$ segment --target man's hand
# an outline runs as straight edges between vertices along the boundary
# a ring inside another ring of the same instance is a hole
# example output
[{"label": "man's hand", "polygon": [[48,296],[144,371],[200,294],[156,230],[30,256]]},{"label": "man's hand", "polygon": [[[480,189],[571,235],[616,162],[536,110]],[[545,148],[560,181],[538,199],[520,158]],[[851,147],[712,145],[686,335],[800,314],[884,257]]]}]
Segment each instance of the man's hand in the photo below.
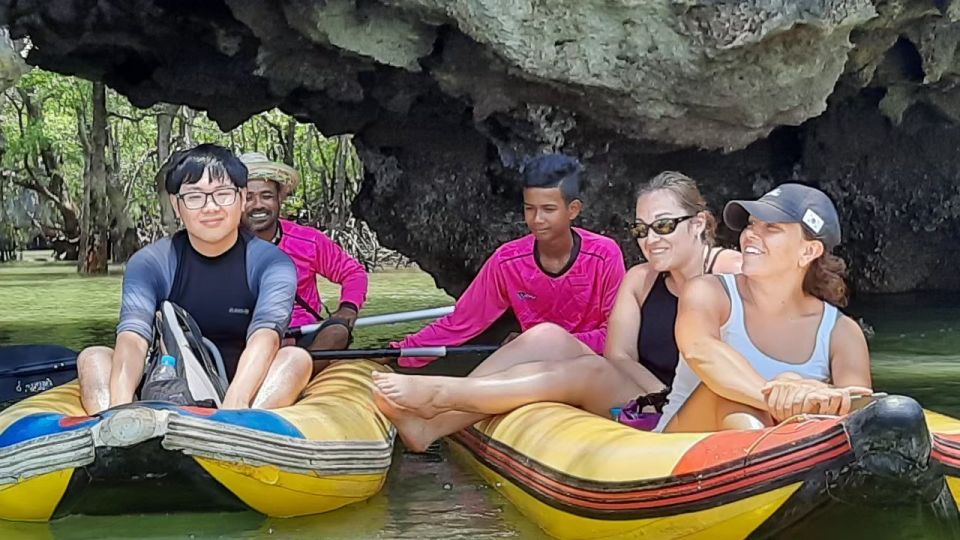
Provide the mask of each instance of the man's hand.
[{"label": "man's hand", "polygon": [[340,319],[346,322],[351,329],[352,329],[358,316],[357,310],[351,304],[344,304],[339,307],[339,309],[331,314],[329,318],[332,319]]}]

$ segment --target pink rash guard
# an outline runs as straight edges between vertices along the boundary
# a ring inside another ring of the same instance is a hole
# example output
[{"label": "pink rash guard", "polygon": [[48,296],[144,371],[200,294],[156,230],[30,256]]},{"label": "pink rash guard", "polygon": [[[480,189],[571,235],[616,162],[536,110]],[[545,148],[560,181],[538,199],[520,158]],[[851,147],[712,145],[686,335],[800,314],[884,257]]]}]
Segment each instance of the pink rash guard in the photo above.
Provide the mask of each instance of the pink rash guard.
[{"label": "pink rash guard", "polygon": [[[286,220],[279,220],[282,232],[278,247],[290,257],[296,266],[297,280],[296,294],[316,312],[321,313],[322,303],[316,283],[316,274],[341,286],[340,304],[352,304],[359,310],[365,302],[368,286],[368,278],[363,266],[321,231]],[[316,317],[295,302],[290,326],[295,327],[316,322]]]},{"label": "pink rash guard", "polygon": [[[550,322],[561,326],[599,354],[603,352],[606,335],[607,320],[612,310],[618,288],[625,273],[622,251],[613,239],[575,227],[572,262],[558,275],[550,275],[540,267],[536,256],[534,235],[529,235],[504,244],[487,260],[473,281],[456,303],[454,313],[439,319],[416,333],[398,342],[391,342],[391,347],[411,347],[441,345],[454,346],[462,344],[483,332],[510,307],[524,331],[539,323]],[[427,357],[403,357],[398,362],[403,367],[423,367],[436,359]]]}]

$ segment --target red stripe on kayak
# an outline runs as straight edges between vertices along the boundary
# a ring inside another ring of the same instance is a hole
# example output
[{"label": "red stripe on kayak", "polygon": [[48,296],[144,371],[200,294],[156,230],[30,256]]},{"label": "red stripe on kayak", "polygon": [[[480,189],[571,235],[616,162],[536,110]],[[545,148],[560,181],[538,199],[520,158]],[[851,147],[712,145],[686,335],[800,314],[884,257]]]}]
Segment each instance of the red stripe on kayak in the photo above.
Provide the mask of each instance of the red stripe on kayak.
[{"label": "red stripe on kayak", "polygon": [[943,446],[955,449],[960,450],[960,435],[948,435],[933,433],[933,439],[935,443],[938,443]]},{"label": "red stripe on kayak", "polygon": [[470,451],[495,467],[509,479],[519,481],[525,487],[535,490],[542,496],[577,507],[599,510],[633,510],[657,508],[705,500],[760,486],[769,480],[779,480],[816,465],[836,458],[848,452],[850,448],[845,436],[841,433],[799,452],[778,457],[763,463],[737,469],[711,477],[692,476],[688,479],[677,479],[683,483],[663,487],[662,483],[670,477],[653,481],[651,486],[629,492],[591,491],[560,482],[533,469],[509,454],[487,445],[473,434],[464,433],[457,437]]},{"label": "red stripe on kayak", "polygon": [[937,434],[933,434],[933,446],[931,452],[931,458],[954,468],[960,468],[960,441],[957,440],[959,436],[948,436]]},{"label": "red stripe on kayak", "polygon": [[194,406],[181,406],[180,408],[198,416],[213,416],[219,409],[213,408]]},{"label": "red stripe on kayak", "polygon": [[825,434],[836,427],[841,421],[837,419],[805,421],[778,426],[759,431],[727,431],[714,433],[695,444],[684,455],[673,470],[674,476],[695,472],[743,459],[747,449],[751,455],[761,454],[770,450],[791,445],[816,436]]},{"label": "red stripe on kayak", "polygon": [[58,423],[59,427],[66,428],[81,424],[95,419],[95,417],[89,416],[68,416],[60,419]]},{"label": "red stripe on kayak", "polygon": [[[570,486],[561,486],[568,489],[562,491],[544,486],[542,481],[539,486],[529,482],[520,485],[536,492],[542,497],[577,508],[592,510],[614,511],[649,510],[713,500],[725,502],[738,499],[735,495],[740,492],[745,496],[748,488],[761,488],[769,481],[782,481],[796,472],[810,468],[821,462],[846,454],[846,448],[839,447],[827,452],[799,461],[787,467],[746,478],[712,489],[705,489],[695,485],[687,490],[692,492],[685,494],[668,495],[661,491],[651,491],[641,500],[621,502],[611,501],[608,493],[602,493],[589,499],[567,494]],[[501,472],[508,478],[515,481],[531,475],[521,467],[500,461]]]}]

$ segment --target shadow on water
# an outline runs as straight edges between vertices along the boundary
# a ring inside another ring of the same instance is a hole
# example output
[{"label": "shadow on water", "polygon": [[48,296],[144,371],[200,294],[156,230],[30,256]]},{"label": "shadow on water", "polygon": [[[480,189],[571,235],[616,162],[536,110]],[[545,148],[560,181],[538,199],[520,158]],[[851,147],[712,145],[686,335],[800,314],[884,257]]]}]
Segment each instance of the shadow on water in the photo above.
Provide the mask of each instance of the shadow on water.
[{"label": "shadow on water", "polygon": [[924,507],[905,508],[899,507],[870,509],[851,506],[838,502],[805,519],[803,523],[775,537],[782,540],[835,539],[868,538],[872,540],[887,539],[919,539],[944,540],[960,538],[960,530],[947,528],[936,516],[934,508]]},{"label": "shadow on water", "polygon": [[35,524],[0,522],[0,538],[7,540],[45,539],[58,540],[147,538],[154,539],[275,538],[293,539],[426,538],[444,539],[463,538],[547,538],[492,489],[470,472],[449,465],[440,453],[425,456],[405,454],[399,448],[394,454],[394,463],[383,491],[369,500],[322,515],[288,519],[266,518],[253,512],[215,513],[144,514],[120,516],[71,516],[46,524]]}]

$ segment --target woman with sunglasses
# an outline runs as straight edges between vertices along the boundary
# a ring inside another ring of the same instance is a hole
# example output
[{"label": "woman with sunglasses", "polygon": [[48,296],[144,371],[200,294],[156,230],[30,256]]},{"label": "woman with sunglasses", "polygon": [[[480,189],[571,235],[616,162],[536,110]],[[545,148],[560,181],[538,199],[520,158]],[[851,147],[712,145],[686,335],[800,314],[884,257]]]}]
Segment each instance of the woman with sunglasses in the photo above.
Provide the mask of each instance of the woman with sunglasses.
[{"label": "woman with sunglasses", "polygon": [[[470,425],[490,415],[504,413],[531,402],[549,401],[568,403],[599,415],[608,416],[611,408],[621,406],[640,396],[664,395],[672,381],[679,355],[672,331],[677,309],[677,297],[688,280],[708,272],[739,272],[740,253],[713,247],[715,221],[694,181],[679,173],[665,171],[640,188],[636,202],[636,220],[632,230],[647,261],[630,269],[622,282],[609,322],[604,356],[599,356],[556,325],[543,324],[532,328],[488,358],[466,378],[375,374],[375,398],[380,409],[393,421],[407,447],[420,452],[435,440]],[[539,357],[519,356],[516,351],[543,350]],[[572,356],[556,357],[557,350],[577,351]]]},{"label": "woman with sunglasses", "polygon": [[741,230],[740,243],[743,254],[742,272],[692,280],[681,296],[676,326],[677,343],[682,354],[672,390],[657,430],[675,432],[760,428],[804,413],[843,415],[850,410],[852,397],[870,393],[871,378],[868,348],[860,325],[836,309],[846,305],[845,262],[829,252],[842,240],[838,214],[831,200],[822,191],[800,184],[783,184],[755,201],[731,201],[724,210],[724,221],[732,230]]}]

